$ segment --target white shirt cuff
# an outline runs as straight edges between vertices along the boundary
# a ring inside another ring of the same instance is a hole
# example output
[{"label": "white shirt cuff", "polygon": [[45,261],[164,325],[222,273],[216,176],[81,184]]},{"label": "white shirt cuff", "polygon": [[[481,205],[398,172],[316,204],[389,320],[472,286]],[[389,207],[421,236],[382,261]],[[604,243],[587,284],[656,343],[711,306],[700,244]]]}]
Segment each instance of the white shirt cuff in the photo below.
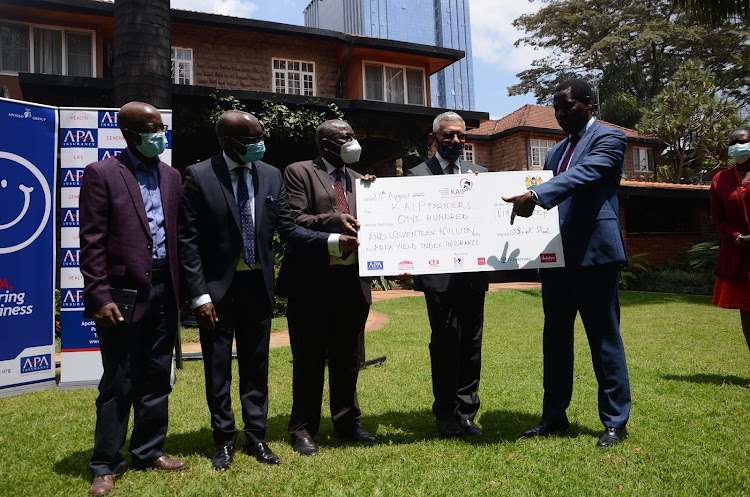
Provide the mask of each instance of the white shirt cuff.
[{"label": "white shirt cuff", "polygon": [[195,309],[207,303],[212,302],[211,298],[209,294],[204,294],[202,295],[191,299],[191,309]]},{"label": "white shirt cuff", "polygon": [[328,253],[332,256],[341,257],[342,253],[339,247],[339,242],[340,234],[333,233],[328,236]]}]

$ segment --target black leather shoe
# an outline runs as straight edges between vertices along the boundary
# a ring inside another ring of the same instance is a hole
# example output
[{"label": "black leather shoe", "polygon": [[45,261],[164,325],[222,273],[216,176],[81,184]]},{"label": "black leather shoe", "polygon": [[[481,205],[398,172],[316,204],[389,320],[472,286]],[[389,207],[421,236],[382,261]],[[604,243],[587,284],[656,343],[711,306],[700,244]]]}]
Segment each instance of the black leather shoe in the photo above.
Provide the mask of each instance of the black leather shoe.
[{"label": "black leather shoe", "polygon": [[459,424],[464,434],[471,436],[480,437],[484,436],[484,432],[472,421],[474,420],[466,419],[460,419]]},{"label": "black leather shoe", "polygon": [[625,437],[624,429],[619,428],[607,427],[603,432],[598,441],[596,445],[598,447],[607,447],[615,445],[623,441]]},{"label": "black leather shoe", "polygon": [[212,463],[215,470],[221,471],[225,471],[229,469],[229,467],[233,460],[234,446],[228,445],[221,445],[216,447],[216,450],[212,460]]},{"label": "black leather shoe", "polygon": [[452,418],[450,419],[437,419],[437,425],[438,431],[441,437],[445,439],[457,439],[463,437],[463,432],[457,420]]},{"label": "black leather shoe", "polygon": [[274,465],[280,464],[280,459],[276,454],[272,452],[265,442],[259,442],[254,444],[250,443],[246,443],[243,448],[244,452],[256,458],[259,462]]},{"label": "black leather shoe", "polygon": [[303,455],[309,456],[313,456],[318,454],[318,447],[312,438],[308,437],[300,438],[294,439],[293,444],[293,450]]},{"label": "black leather shoe", "polygon": [[535,427],[523,432],[521,437],[528,438],[532,438],[540,436],[548,436],[556,432],[563,431],[569,429],[570,425],[567,417],[563,417],[554,421],[543,421]]},{"label": "black leather shoe", "polygon": [[353,432],[349,433],[337,433],[338,436],[347,440],[357,442],[373,442],[377,439],[372,434],[366,431],[362,427],[357,427]]}]

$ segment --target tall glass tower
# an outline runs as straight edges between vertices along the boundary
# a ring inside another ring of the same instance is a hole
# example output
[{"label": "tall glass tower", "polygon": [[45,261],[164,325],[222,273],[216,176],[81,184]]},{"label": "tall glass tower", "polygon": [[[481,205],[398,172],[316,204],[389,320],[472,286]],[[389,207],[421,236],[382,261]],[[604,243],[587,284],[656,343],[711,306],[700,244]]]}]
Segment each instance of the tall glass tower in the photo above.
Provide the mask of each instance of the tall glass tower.
[{"label": "tall glass tower", "polygon": [[474,110],[473,72],[469,4],[469,0],[312,0],[304,12],[305,26],[326,29],[372,37],[396,40],[462,50],[467,56],[431,77],[431,102],[434,107],[449,108],[460,110]]}]

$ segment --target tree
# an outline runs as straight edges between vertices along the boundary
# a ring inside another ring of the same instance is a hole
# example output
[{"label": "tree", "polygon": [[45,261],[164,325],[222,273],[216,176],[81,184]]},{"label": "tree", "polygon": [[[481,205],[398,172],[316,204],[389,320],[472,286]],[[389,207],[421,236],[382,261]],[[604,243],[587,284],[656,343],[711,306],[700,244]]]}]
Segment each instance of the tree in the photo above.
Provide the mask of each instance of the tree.
[{"label": "tree", "polygon": [[727,21],[748,24],[750,24],[750,0],[675,0],[676,5],[694,19],[713,25],[718,25]]},{"label": "tree", "polygon": [[750,30],[743,26],[726,23],[713,27],[697,23],[674,7],[673,0],[543,0],[547,5],[535,13],[521,16],[512,23],[527,34],[516,42],[516,46],[523,44],[551,51],[552,55],[533,61],[531,69],[519,73],[520,83],[508,88],[510,96],[533,92],[540,104],[549,104],[556,83],[573,76],[598,80],[604,120],[632,126],[634,109],[643,108],[663,87],[686,59],[697,58],[716,75],[717,84],[739,103],[750,106],[748,86],[750,78]]},{"label": "tree", "polygon": [[689,60],[680,68],[672,79],[652,101],[650,107],[644,110],[642,118],[635,127],[640,133],[657,136],[669,146],[676,162],[676,171],[675,182],[682,183],[686,168],[694,158],[718,162],[722,150],[731,132],[740,122],[736,106],[722,95],[713,74],[697,60]]},{"label": "tree", "polygon": [[144,101],[158,108],[171,108],[171,72],[170,63],[171,21],[169,0],[116,0],[114,7],[114,45],[113,74],[115,90],[115,105],[119,107],[132,100]]}]

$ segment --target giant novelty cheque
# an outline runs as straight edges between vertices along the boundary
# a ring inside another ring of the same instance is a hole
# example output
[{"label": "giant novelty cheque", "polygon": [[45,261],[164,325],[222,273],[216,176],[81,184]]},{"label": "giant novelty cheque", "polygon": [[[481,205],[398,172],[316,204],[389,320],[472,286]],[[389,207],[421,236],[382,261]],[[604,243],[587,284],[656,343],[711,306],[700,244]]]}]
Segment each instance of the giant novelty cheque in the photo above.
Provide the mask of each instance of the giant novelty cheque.
[{"label": "giant novelty cheque", "polygon": [[385,276],[405,273],[426,274],[562,267],[564,263],[557,208],[546,210],[536,206],[530,218],[516,217],[513,225],[509,224],[513,206],[501,198],[517,195],[552,178],[552,171],[510,171],[491,173],[382,178],[369,182],[358,180],[355,185],[357,198],[357,216],[360,223],[359,272],[361,276]]}]

